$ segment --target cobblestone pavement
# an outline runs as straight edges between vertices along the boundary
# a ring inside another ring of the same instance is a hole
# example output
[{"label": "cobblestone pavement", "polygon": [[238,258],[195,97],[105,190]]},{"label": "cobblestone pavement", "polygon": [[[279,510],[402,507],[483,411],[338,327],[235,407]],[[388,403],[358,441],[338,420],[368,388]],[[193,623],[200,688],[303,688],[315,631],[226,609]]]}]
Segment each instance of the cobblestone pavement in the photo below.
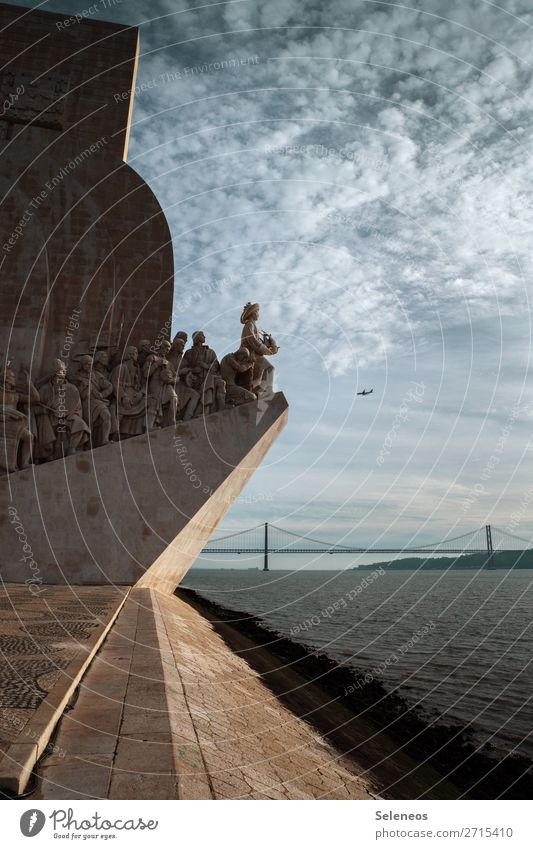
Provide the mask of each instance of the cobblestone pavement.
[{"label": "cobblestone pavement", "polygon": [[134,589],[84,678],[74,710],[63,716],[56,742],[63,754],[55,753],[41,763],[36,798],[190,798],[247,799],[373,798],[370,785],[339,763],[339,754],[306,723],[283,706],[242,658],[232,652],[206,619],[182,600],[147,589]]},{"label": "cobblestone pavement", "polygon": [[40,586],[35,584],[30,587],[24,584],[4,584],[0,591],[0,755],[4,755],[13,743],[34,743],[39,733],[32,723],[54,688],[61,688],[63,682],[66,688],[87,657],[90,646],[94,644],[122,600],[126,590],[101,587]]}]

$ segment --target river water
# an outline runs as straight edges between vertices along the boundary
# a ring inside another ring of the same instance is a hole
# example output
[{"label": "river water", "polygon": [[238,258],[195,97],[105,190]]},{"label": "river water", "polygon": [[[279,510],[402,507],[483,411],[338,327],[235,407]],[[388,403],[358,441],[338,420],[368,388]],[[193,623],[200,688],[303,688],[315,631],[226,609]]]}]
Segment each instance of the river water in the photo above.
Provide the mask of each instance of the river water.
[{"label": "river water", "polygon": [[253,614],[283,635],[324,652],[340,663],[362,669],[419,706],[430,717],[468,725],[479,743],[489,742],[501,752],[515,750],[533,759],[533,571],[357,571],[269,571],[196,568],[189,573],[182,584],[225,607]]}]

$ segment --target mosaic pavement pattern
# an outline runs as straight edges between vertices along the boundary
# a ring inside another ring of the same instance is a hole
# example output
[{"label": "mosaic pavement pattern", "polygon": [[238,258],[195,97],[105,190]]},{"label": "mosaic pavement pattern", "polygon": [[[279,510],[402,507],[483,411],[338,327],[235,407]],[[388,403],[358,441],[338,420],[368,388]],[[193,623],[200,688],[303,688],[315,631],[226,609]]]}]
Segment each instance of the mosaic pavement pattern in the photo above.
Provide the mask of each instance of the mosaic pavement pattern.
[{"label": "mosaic pavement pattern", "polygon": [[4,753],[11,743],[26,742],[29,732],[27,728],[28,723],[59,679],[62,673],[79,655],[80,664],[87,658],[87,647],[105,627],[121,602],[126,590],[103,587],[32,586],[31,591],[26,584],[5,584],[0,589],[0,754]]}]

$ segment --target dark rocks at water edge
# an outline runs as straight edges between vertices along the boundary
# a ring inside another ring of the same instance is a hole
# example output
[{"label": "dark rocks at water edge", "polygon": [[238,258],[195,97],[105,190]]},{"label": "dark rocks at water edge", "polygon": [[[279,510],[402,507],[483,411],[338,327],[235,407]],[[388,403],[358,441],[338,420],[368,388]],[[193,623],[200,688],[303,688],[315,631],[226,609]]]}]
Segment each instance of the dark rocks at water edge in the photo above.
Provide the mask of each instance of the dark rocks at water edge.
[{"label": "dark rocks at water edge", "polygon": [[[471,730],[459,724],[449,724],[442,720],[432,721],[397,692],[387,690],[382,682],[366,670],[339,665],[325,654],[314,652],[269,628],[259,619],[241,611],[230,610],[206,599],[197,592],[179,587],[189,602],[202,608],[214,622],[226,623],[290,667],[293,672],[312,682],[334,700],[374,726],[377,732],[383,731],[396,747],[420,764],[426,763],[457,788],[462,798],[493,799],[497,798],[518,799],[531,798],[533,791],[533,763],[526,757],[514,753],[499,758],[490,743],[480,746],[474,742]],[[370,768],[364,742],[351,752],[356,758]],[[315,717],[309,714],[307,721],[314,723]],[[413,798],[424,797],[419,791]],[[265,683],[269,684],[268,675],[264,675]],[[395,794],[393,789],[390,794],[393,799]],[[427,798],[435,798],[431,792]]]}]

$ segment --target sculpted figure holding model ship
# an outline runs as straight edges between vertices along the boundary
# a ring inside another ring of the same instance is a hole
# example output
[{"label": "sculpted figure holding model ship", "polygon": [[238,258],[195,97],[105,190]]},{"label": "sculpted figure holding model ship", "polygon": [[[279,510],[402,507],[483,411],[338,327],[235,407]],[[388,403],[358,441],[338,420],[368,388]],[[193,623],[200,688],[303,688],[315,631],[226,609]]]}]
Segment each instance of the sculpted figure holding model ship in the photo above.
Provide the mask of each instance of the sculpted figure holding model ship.
[{"label": "sculpted figure holding model ship", "polygon": [[249,350],[253,366],[252,370],[239,378],[239,384],[258,396],[273,393],[274,379],[274,368],[265,355],[268,354],[273,355],[277,353],[279,349],[271,334],[258,330],[257,323],[260,312],[260,307],[258,303],[253,304],[249,302],[243,308],[240,320],[243,327],[241,337],[241,346]]}]

